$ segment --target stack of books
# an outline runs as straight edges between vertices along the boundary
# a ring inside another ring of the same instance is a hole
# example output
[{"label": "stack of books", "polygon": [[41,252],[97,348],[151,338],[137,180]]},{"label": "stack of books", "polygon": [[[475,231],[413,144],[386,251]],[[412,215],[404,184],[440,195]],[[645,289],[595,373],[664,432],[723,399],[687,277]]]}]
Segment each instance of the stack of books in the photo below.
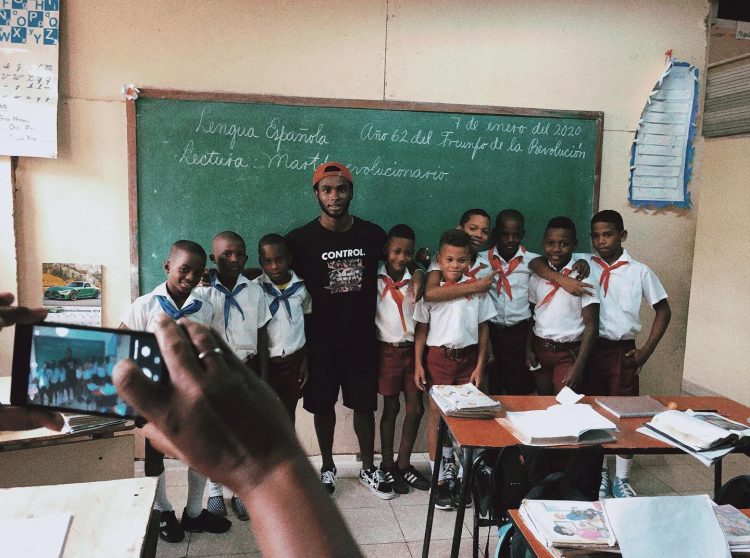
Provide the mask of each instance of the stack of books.
[{"label": "stack of books", "polygon": [[92,415],[63,413],[65,424],[64,432],[75,433],[89,431],[111,426],[121,425],[126,423],[127,419],[122,418],[98,416]]},{"label": "stack of books", "polygon": [[500,410],[501,406],[499,402],[492,399],[483,393],[473,384],[468,383],[463,385],[435,385],[430,390],[430,394],[437,405],[446,416],[468,418],[492,418],[496,412]]},{"label": "stack of books", "polygon": [[750,519],[732,505],[723,505],[721,506],[715,506],[713,510],[720,526],[725,536],[730,549],[733,555],[750,555]]}]

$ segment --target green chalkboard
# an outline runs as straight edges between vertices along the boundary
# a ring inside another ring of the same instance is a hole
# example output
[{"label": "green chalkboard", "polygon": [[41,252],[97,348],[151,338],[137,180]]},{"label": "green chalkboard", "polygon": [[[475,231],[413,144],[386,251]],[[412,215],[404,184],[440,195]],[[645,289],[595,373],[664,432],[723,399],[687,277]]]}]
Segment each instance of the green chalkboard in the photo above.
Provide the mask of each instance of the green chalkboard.
[{"label": "green chalkboard", "polygon": [[170,243],[181,238],[196,240],[208,250],[213,234],[226,229],[235,230],[246,239],[251,265],[255,265],[257,239],[269,232],[284,233],[317,217],[319,209],[312,193],[311,176],[316,165],[329,159],[350,165],[355,183],[351,213],[389,228],[402,221],[414,227],[418,245],[434,248],[442,231],[456,224],[463,210],[480,206],[494,216],[502,208],[515,207],[527,216],[527,247],[538,252],[545,222],[555,215],[569,215],[585,233],[598,200],[603,113],[474,106],[249,96],[146,90],[128,104],[133,295],[148,291],[165,278],[162,266]]}]

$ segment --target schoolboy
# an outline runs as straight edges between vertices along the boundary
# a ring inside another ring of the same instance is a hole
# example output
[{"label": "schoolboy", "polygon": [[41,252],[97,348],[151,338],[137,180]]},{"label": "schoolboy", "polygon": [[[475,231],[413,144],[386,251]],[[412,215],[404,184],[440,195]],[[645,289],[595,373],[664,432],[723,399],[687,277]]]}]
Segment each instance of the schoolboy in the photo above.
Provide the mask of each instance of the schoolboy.
[{"label": "schoolboy", "polygon": [[[196,296],[210,303],[213,309],[211,324],[214,329],[222,334],[230,347],[240,359],[258,374],[262,374],[265,367],[265,359],[258,355],[265,352],[265,325],[271,318],[263,293],[259,286],[245,278],[242,273],[248,258],[244,239],[234,231],[222,231],[213,237],[210,259],[216,266],[216,270],[209,273],[210,286],[195,288]],[[223,486],[210,480],[209,485],[208,511],[221,517],[227,514],[223,496]],[[231,499],[231,505],[238,519],[245,521],[249,518],[243,502],[234,494]]]},{"label": "schoolboy", "polygon": [[498,314],[489,322],[489,338],[496,366],[488,368],[488,389],[490,394],[502,394],[504,389],[509,395],[528,395],[535,390],[534,380],[526,365],[526,348],[528,338],[531,334],[531,311],[529,305],[529,283],[532,272],[528,264],[539,255],[527,251],[522,244],[525,234],[524,216],[518,210],[506,209],[497,214],[491,237],[492,245],[487,251],[480,253],[496,274],[494,284],[488,293]]},{"label": "schoolboy", "polygon": [[[444,302],[427,302],[423,299],[417,302],[413,318],[417,322],[415,332],[415,382],[420,390],[425,391],[432,385],[458,385],[470,382],[478,386],[481,382],[486,359],[488,340],[488,320],[497,314],[488,295],[482,294],[458,298]],[[451,229],[442,234],[437,258],[444,284],[448,286],[469,280],[465,275],[471,263],[472,241],[468,234],[461,230]],[[451,483],[456,493],[455,468],[451,447],[443,447],[443,465],[440,470],[435,505],[438,509],[451,509],[455,507],[455,497],[450,488]],[[428,437],[431,464],[434,470],[435,450],[438,422],[438,411],[433,408],[429,418]]]},{"label": "schoolboy", "polygon": [[268,370],[267,381],[277,394],[294,425],[297,403],[302,396],[301,390],[307,378],[306,338],[304,328],[304,315],[311,313],[311,298],[302,279],[290,268],[292,258],[285,238],[277,234],[268,234],[261,238],[258,245],[259,263],[264,273],[254,281],[263,289],[266,304],[272,317],[268,324]]},{"label": "schoolboy", "polygon": [[[179,240],[171,246],[168,257],[164,264],[167,280],[151,292],[136,299],[132,304],[120,328],[154,332],[157,318],[165,314],[176,320],[183,317],[206,325],[211,325],[213,308],[210,303],[194,297],[193,290],[200,280],[206,263],[206,253],[200,245],[188,240]],[[207,478],[194,470],[188,468],[188,488],[187,503],[182,515],[181,522],[177,521],[174,511],[166,493],[166,482],[163,459],[164,455],[153,447],[146,438],[145,475],[158,477],[157,490],[154,508],[160,511],[160,538],[168,542],[178,542],[184,539],[184,531],[222,533],[231,528],[231,522],[215,515],[202,508],[203,494]],[[219,358],[214,355],[205,358]]]},{"label": "schoolboy", "polygon": [[[538,395],[556,394],[565,386],[580,389],[587,360],[594,346],[598,328],[598,297],[594,286],[594,294],[584,294],[580,297],[574,296],[560,288],[559,284],[545,280],[535,273],[530,279],[529,290],[529,301],[533,308],[534,330],[533,341],[529,338],[527,362],[530,368],[540,364],[542,368],[534,373]],[[568,217],[555,217],[549,221],[544,234],[543,247],[548,266],[565,276],[570,276],[573,271],[572,255],[577,243],[575,224]]]},{"label": "schoolboy", "polygon": [[478,208],[468,209],[463,213],[456,228],[465,232],[469,235],[471,242],[471,262],[466,274],[470,280],[459,285],[441,286],[440,266],[437,262],[437,257],[433,258],[429,267],[424,293],[425,300],[429,302],[447,301],[469,295],[487,292],[491,286],[493,280],[491,267],[484,257],[479,254],[489,238],[491,222],[489,215],[485,210]]},{"label": "schoolboy", "polygon": [[[628,237],[621,214],[612,210],[602,210],[591,219],[591,241],[596,254],[591,257],[592,278],[597,281],[600,289],[599,335],[586,370],[585,394],[590,395],[613,395],[626,396],[639,394],[639,370],[654,351],[666,330],[671,317],[671,311],[664,288],[657,277],[649,267],[633,259],[622,245]],[[629,482],[633,455],[616,455],[616,475],[612,483],[606,463],[603,469],[600,497],[623,497],[636,496]],[[636,348],[635,339],[641,328],[639,312],[642,297],[655,309],[655,315],[648,338],[641,348]]]},{"label": "schoolboy", "polygon": [[[384,404],[380,424],[382,458],[380,468],[393,479],[393,491],[399,494],[409,493],[409,486],[422,490],[429,490],[429,481],[411,465],[410,458],[423,413],[423,398],[414,381],[414,299],[407,291],[411,275],[406,265],[414,258],[415,232],[406,224],[398,224],[389,231],[385,247],[386,260],[380,267],[378,277],[378,294],[375,320],[378,343],[378,391],[383,397]],[[400,394],[403,390],[405,401],[405,411],[397,462],[394,462],[394,443],[396,419],[400,409]]]}]

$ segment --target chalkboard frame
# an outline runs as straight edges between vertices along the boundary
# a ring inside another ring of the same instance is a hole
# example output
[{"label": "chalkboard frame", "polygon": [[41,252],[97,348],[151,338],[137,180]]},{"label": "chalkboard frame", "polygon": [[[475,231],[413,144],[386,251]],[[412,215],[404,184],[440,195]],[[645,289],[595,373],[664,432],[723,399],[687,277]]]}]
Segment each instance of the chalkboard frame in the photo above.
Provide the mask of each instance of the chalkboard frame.
[{"label": "chalkboard frame", "polygon": [[[325,108],[343,108],[397,111],[419,111],[469,114],[558,118],[572,118],[594,120],[596,124],[595,167],[592,200],[593,212],[598,211],[600,189],[604,122],[604,111],[565,110],[479,105],[433,103],[406,101],[298,97],[220,92],[202,92],[154,88],[138,89],[138,98],[146,98],[250,104],[258,103]],[[126,99],[128,169],[128,188],[131,276],[131,301],[140,296],[140,286],[138,240],[139,225],[138,216],[138,192],[136,99]]]}]

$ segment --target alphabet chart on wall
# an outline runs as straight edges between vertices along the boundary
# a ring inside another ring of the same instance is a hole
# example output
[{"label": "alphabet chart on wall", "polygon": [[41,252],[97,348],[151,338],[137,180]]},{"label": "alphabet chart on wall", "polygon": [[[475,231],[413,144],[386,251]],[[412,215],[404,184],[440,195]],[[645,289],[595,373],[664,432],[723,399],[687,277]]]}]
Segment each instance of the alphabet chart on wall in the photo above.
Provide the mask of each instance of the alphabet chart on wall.
[{"label": "alphabet chart on wall", "polygon": [[58,56],[59,40],[59,0],[0,0],[0,155],[31,156],[57,158]]}]

